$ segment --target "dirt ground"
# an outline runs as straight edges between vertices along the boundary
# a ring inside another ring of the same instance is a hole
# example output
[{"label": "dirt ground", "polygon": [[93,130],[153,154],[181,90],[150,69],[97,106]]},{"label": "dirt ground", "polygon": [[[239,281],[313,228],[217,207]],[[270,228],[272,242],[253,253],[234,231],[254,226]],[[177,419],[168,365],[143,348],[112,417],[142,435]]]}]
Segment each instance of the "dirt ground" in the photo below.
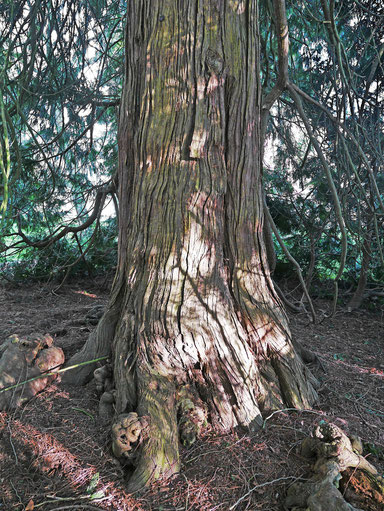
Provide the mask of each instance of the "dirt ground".
[{"label": "dirt ground", "polygon": [[[330,304],[323,300],[314,303],[322,319],[321,324],[312,325],[304,314],[291,317],[291,330],[298,340],[317,354],[323,366],[312,369],[321,382],[320,403],[311,411],[280,411],[267,419],[263,431],[253,434],[238,430],[221,436],[207,428],[203,438],[188,450],[182,449],[182,472],[169,482],[156,484],[145,493],[135,496],[125,494],[125,474],[111,453],[108,427],[97,418],[98,404],[94,381],[82,388],[76,388],[57,382],[37,396],[20,410],[0,413],[0,511],[105,510],[210,511],[283,510],[282,501],[288,486],[299,478],[308,478],[310,467],[298,454],[297,447],[320,420],[331,420],[347,432],[361,436],[365,444],[364,454],[378,469],[380,474],[384,474],[384,306],[350,313],[341,310],[332,318],[328,317]],[[0,343],[12,334],[51,333],[56,345],[62,347],[67,358],[80,348],[94,326],[85,317],[95,305],[105,305],[109,290],[94,282],[69,283],[55,294],[47,286],[39,285],[24,287],[0,286]],[[357,507],[369,510],[373,506],[360,500]]]}]

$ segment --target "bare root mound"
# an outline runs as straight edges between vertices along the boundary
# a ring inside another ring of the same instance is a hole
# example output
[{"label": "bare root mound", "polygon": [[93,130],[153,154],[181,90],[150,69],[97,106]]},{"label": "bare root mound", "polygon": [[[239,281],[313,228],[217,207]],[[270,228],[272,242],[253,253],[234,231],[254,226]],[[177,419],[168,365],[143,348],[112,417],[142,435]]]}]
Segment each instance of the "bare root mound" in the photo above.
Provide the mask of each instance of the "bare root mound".
[{"label": "bare root mound", "polygon": [[[291,326],[295,337],[315,353],[321,362],[315,375],[322,381],[319,407],[312,411],[281,411],[266,419],[262,431],[254,434],[238,429],[229,434],[219,435],[207,424],[204,409],[198,408],[188,396],[181,396],[178,404],[179,435],[181,439],[181,473],[166,482],[160,481],[139,496],[127,494],[127,472],[115,458],[110,435],[110,415],[113,404],[113,389],[109,388],[108,374],[82,388],[73,388],[57,381],[17,410],[0,412],[0,510],[42,509],[48,511],[60,509],[151,510],[211,511],[216,510],[279,510],[294,483],[306,484],[311,475],[314,460],[305,457],[300,448],[304,439],[325,423],[333,423],[349,436],[353,433],[362,437],[363,457],[383,475],[384,469],[384,450],[382,397],[383,393],[383,310],[372,312],[342,313],[317,325],[308,325],[304,316],[293,316]],[[85,316],[107,301],[107,292],[85,282],[63,288],[58,297],[37,286],[27,289],[3,289],[0,298],[1,343],[14,332],[26,337],[33,332],[51,333],[55,345],[63,349],[67,360],[79,348],[95,325]],[[371,475],[353,467],[342,470],[338,490],[344,501],[358,509],[377,511],[382,508],[382,489],[373,485]],[[146,425],[137,417],[124,418],[115,421],[117,435],[128,458],[133,455],[145,436]],[[99,410],[99,393],[105,394],[103,408]],[[326,309],[327,303],[318,303],[316,307]]]},{"label": "bare root mound", "polygon": [[53,346],[53,338],[49,335],[34,335],[29,338],[20,338],[16,335],[11,335],[4,343],[0,345],[0,410],[5,410],[15,408],[21,406],[32,398],[56,378],[56,372],[64,362],[64,354],[62,349],[57,347]]},{"label": "bare root mound", "polygon": [[[359,511],[345,500],[344,494],[350,482],[349,491],[355,488],[365,508],[373,510],[384,503],[384,479],[379,476],[375,467],[368,462],[363,456],[363,447],[360,437],[349,437],[336,425],[322,421],[314,429],[312,437],[306,438],[301,445],[301,452],[303,456],[316,459],[313,469],[314,474],[306,483],[298,482],[293,484],[289,489],[285,504],[287,508],[297,511],[327,511],[331,509],[335,511]],[[347,483],[345,479],[348,473],[344,475],[344,483],[340,489],[340,480],[345,472],[352,467],[358,474],[351,483],[352,476]],[[364,482],[363,486],[353,485],[358,481]],[[344,492],[340,491],[344,487]]]}]

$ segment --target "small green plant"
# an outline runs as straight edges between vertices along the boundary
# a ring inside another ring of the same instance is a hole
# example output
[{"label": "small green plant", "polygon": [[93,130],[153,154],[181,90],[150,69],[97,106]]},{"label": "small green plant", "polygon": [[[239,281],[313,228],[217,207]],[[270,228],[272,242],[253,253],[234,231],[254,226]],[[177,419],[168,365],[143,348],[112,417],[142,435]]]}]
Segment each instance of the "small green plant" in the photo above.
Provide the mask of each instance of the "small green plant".
[{"label": "small green plant", "polygon": [[380,459],[384,460],[384,448],[373,443],[367,443],[364,443],[364,451],[375,456],[379,459]]},{"label": "small green plant", "polygon": [[99,483],[100,479],[99,473],[97,471],[92,477],[90,483],[87,488],[86,491],[87,497],[91,500],[97,500],[101,499],[106,496],[105,495],[104,490],[95,491]]}]

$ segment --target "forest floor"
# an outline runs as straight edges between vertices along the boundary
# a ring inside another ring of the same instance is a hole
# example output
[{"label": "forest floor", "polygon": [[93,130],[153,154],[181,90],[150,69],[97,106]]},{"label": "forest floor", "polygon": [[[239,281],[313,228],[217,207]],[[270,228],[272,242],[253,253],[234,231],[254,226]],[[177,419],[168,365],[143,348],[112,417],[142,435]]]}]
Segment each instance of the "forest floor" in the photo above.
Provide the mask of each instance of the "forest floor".
[{"label": "forest floor", "polygon": [[[374,310],[338,311],[334,317],[329,317],[330,303],[320,299],[314,304],[323,320],[318,324],[311,324],[304,314],[291,316],[291,330],[298,340],[317,354],[323,366],[312,369],[321,383],[319,404],[311,411],[280,411],[267,419],[263,431],[253,434],[238,430],[222,436],[207,428],[202,438],[189,449],[181,449],[182,473],[165,483],[158,483],[145,493],[135,496],[126,494],[124,472],[111,454],[108,428],[97,418],[98,403],[94,381],[82,388],[71,387],[57,381],[16,412],[0,412],[0,511],[107,510],[206,511],[283,510],[283,499],[289,485],[299,478],[309,478],[310,464],[298,454],[297,447],[320,420],[332,421],[348,433],[359,435],[364,441],[364,454],[382,475],[384,470],[384,307],[377,305]],[[87,322],[86,315],[96,305],[105,305],[108,295],[107,288],[90,280],[63,286],[55,295],[47,286],[39,285],[16,287],[10,285],[0,286],[0,344],[11,334],[51,333],[57,346],[62,347],[67,358],[82,346],[93,326]],[[364,509],[375,509],[361,501],[357,507]]]}]

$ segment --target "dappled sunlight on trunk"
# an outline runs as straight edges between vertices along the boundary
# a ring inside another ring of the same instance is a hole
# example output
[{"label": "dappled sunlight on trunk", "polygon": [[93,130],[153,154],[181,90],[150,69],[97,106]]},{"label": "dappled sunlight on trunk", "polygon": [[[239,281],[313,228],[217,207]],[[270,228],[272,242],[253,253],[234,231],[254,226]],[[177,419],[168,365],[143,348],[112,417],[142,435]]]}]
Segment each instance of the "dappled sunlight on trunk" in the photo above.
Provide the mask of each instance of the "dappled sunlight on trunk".
[{"label": "dappled sunlight on trunk", "polygon": [[[161,3],[161,19],[144,14],[155,7],[152,2],[132,2],[128,5],[125,82],[119,121],[119,262],[110,304],[95,337],[96,344],[101,343],[105,352],[109,341],[115,387],[116,414],[137,413],[137,421],[148,422],[138,456],[132,462],[135,469],[129,488],[135,490],[162,475],[168,476],[179,469],[178,424],[189,409],[180,405],[180,396],[187,392],[191,406],[201,409],[207,406],[208,420],[223,432],[240,425],[256,430],[263,422],[261,411],[283,406],[308,407],[317,397],[301,360],[293,349],[286,318],[273,287],[265,254],[261,162],[261,91],[258,66],[259,58],[258,3],[253,1],[229,7],[225,2],[184,2],[182,16],[174,2]],[[114,335],[104,337],[109,313],[115,322]]]}]

